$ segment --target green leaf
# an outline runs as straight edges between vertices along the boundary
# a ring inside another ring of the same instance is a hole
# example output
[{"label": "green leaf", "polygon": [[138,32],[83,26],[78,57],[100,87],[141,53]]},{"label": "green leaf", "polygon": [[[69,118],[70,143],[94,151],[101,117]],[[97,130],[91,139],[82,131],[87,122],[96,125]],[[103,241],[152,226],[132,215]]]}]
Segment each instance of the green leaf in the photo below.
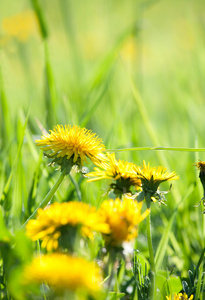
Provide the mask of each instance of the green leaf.
[{"label": "green leaf", "polygon": [[10,243],[12,240],[12,236],[11,234],[6,227],[4,220],[2,209],[0,206],[0,244],[3,243]]},{"label": "green leaf", "polygon": [[171,276],[167,281],[169,289],[170,294],[175,293],[181,292],[179,291],[182,289],[182,285],[180,277],[176,276]]},{"label": "green leaf", "polygon": [[157,272],[159,268],[160,268],[165,255],[169,239],[170,234],[174,219],[176,217],[177,211],[176,209],[165,228],[165,229],[159,244],[157,250],[155,257],[155,262],[156,272]]},{"label": "green leaf", "polygon": [[109,292],[108,300],[116,300],[121,298],[126,295],[124,294],[126,293],[116,292]]},{"label": "green leaf", "polygon": [[137,197],[137,201],[140,202],[144,200],[145,196],[145,194],[143,190],[142,193],[141,191]]}]

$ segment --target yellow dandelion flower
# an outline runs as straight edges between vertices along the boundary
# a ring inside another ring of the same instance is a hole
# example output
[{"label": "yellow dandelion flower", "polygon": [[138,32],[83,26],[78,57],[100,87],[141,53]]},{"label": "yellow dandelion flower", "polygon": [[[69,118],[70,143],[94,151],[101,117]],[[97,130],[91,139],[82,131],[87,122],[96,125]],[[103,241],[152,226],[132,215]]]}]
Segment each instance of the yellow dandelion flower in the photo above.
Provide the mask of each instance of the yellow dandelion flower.
[{"label": "yellow dandelion flower", "polygon": [[94,169],[95,171],[86,174],[86,177],[92,177],[87,181],[90,182],[95,181],[103,179],[112,179],[116,181],[115,184],[111,184],[110,186],[114,189],[115,193],[126,193],[130,192],[130,188],[131,186],[140,187],[141,185],[141,181],[136,175],[134,168],[135,164],[120,160],[116,160],[115,156],[115,152],[111,154],[107,153],[108,160],[109,161],[102,164],[101,169],[96,167]]},{"label": "yellow dandelion flower", "polygon": [[105,151],[105,147],[102,143],[102,140],[94,133],[92,131],[85,128],[81,128],[75,125],[73,127],[69,125],[56,125],[53,130],[50,130],[50,134],[43,135],[41,140],[36,140],[36,144],[41,147],[42,150],[53,152],[47,157],[54,158],[53,162],[58,164],[62,167],[67,164],[75,165],[81,166],[83,162],[87,162],[88,157],[93,163],[97,165],[105,160],[105,155],[101,152]]},{"label": "yellow dandelion flower", "polygon": [[36,33],[38,27],[38,23],[35,14],[31,11],[25,11],[10,17],[6,18],[2,21],[2,27],[6,35],[10,37],[14,37],[23,42],[27,40],[32,34]]},{"label": "yellow dandelion flower", "polygon": [[200,162],[196,162],[195,165],[196,167],[197,165],[197,167],[200,171],[201,172],[205,174],[205,162],[204,162],[200,160],[198,161]]},{"label": "yellow dandelion flower", "polygon": [[138,226],[141,221],[149,214],[149,210],[147,210],[141,215],[142,202],[135,201],[131,198],[126,197],[122,200],[118,198],[114,200],[111,199],[103,202],[99,210],[99,212],[103,217],[110,228],[110,233],[103,235],[105,239],[107,246],[121,246],[123,242],[130,241],[137,237],[138,233]]},{"label": "yellow dandelion flower", "polygon": [[24,285],[46,283],[55,290],[68,290],[76,292],[78,290],[89,293],[94,293],[100,290],[100,283],[102,280],[99,269],[93,262],[89,262],[82,258],[73,257],[65,254],[59,253],[53,253],[51,254],[39,256],[33,259],[31,263],[25,267],[23,274],[22,279]]},{"label": "yellow dandelion flower", "polygon": [[109,226],[105,223],[103,219],[96,210],[96,208],[89,205],[85,203],[72,201],[67,203],[55,203],[51,205],[45,209],[39,209],[38,212],[37,219],[29,221],[26,226],[27,234],[34,242],[39,239],[42,240],[42,247],[47,249],[49,251],[53,249],[57,249],[59,245],[59,237],[63,245],[71,246],[74,241],[77,228],[80,227],[80,231],[82,235],[89,238],[93,238],[93,231],[98,232],[109,233]]},{"label": "yellow dandelion flower", "polygon": [[175,172],[170,172],[172,173],[166,172],[167,169],[161,166],[157,167],[150,167],[150,164],[146,165],[145,161],[143,161],[143,168],[136,166],[135,169],[136,172],[138,177],[141,179],[142,183],[142,187],[147,191],[156,192],[160,183],[165,182],[163,181],[175,180],[179,179],[179,175],[178,177]]},{"label": "yellow dandelion flower", "polygon": [[[175,293],[173,300],[192,300],[193,299],[193,295],[191,295],[188,299],[188,295],[185,293],[177,293],[179,294]],[[166,298],[168,300],[172,300],[172,298],[170,294],[169,297],[167,295]]]}]

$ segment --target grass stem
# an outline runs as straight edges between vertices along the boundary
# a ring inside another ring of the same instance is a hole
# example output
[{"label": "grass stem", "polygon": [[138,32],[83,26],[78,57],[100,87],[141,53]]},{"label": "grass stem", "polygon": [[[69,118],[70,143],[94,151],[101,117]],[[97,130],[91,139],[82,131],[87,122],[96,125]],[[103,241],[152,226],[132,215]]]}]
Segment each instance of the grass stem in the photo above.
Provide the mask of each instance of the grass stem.
[{"label": "grass stem", "polygon": [[56,182],[46,196],[34,211],[31,215],[21,227],[21,229],[25,227],[29,220],[35,217],[39,208],[42,208],[46,206],[53,197],[55,193],[59,187],[63,180],[66,175],[66,170],[64,170],[60,175]]},{"label": "grass stem", "polygon": [[147,193],[145,198],[146,200],[147,207],[150,211],[146,219],[146,221],[147,237],[149,253],[150,258],[151,272],[151,285],[150,296],[150,300],[152,300],[154,299],[155,287],[155,272],[156,274],[155,266],[154,255],[152,242],[151,227],[151,197],[149,193]]}]

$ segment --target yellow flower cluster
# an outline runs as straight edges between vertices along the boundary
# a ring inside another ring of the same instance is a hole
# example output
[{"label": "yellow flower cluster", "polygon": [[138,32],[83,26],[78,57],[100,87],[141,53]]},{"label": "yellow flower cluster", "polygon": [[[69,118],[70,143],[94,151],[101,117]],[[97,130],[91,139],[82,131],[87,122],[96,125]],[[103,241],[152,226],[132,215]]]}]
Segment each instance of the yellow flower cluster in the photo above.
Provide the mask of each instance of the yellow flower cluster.
[{"label": "yellow flower cluster", "polygon": [[197,165],[197,167],[200,171],[201,172],[205,173],[205,162],[204,162],[200,160],[198,161],[200,162],[196,162],[195,165],[196,167]]},{"label": "yellow flower cluster", "polygon": [[39,284],[43,283],[47,284],[56,290],[63,289],[67,289],[73,291],[81,290],[86,292],[93,293],[99,291],[101,279],[99,268],[93,263],[89,262],[82,258],[72,257],[72,256],[60,253],[53,253],[50,254],[39,256],[33,259],[31,263],[25,267],[23,275],[23,283],[26,285],[33,283]]},{"label": "yellow flower cluster", "polygon": [[99,212],[104,219],[107,224],[109,224],[110,230],[110,234],[104,234],[105,241],[107,246],[122,246],[122,242],[133,240],[138,234],[138,226],[141,221],[149,214],[149,210],[147,210],[141,215],[142,202],[139,203],[131,198],[126,197],[122,200],[118,198],[114,200],[111,199],[103,202],[99,210]]},{"label": "yellow flower cluster", "polygon": [[[41,245],[49,251],[62,248],[70,250],[69,245],[75,240],[75,236],[78,229],[83,237],[93,238],[93,232],[101,232],[104,239],[106,248],[109,249],[113,248],[118,251],[123,248],[123,243],[131,241],[137,237],[139,224],[149,215],[150,208],[141,213],[143,202],[139,202],[133,199],[135,197],[121,196],[130,192],[131,186],[140,188],[141,195],[146,198],[146,193],[150,193],[153,198],[156,194],[160,196],[158,191],[159,183],[170,180],[175,180],[179,178],[175,172],[169,173],[162,167],[152,168],[143,161],[143,167],[136,166],[135,164],[116,159],[114,153],[104,155],[105,148],[100,138],[90,130],[76,126],[64,125],[66,126],[58,125],[48,134],[43,136],[41,140],[37,140],[36,143],[43,151],[49,151],[48,157],[53,159],[53,163],[60,165],[62,170],[66,169],[68,174],[74,164],[80,167],[89,158],[96,166],[93,172],[87,173],[88,182],[104,179],[110,179],[115,181],[110,186],[117,198],[115,200],[111,199],[103,202],[98,210],[85,203],[73,201],[66,203],[55,203],[44,209],[39,209],[37,218],[28,222],[26,228],[28,236],[34,241],[39,239],[43,242]],[[59,253],[54,253],[35,258],[32,263],[25,268],[24,273],[24,284],[35,283],[45,283],[52,287],[56,290],[61,289],[67,289],[75,292],[79,290],[86,291],[92,293],[99,290],[99,283],[101,279],[98,268],[93,264],[82,259]],[[185,298],[185,294],[179,294],[175,296],[174,300],[190,300],[194,297]],[[66,239],[68,243],[62,243]],[[171,296],[166,299],[171,300]]]},{"label": "yellow flower cluster", "polygon": [[92,177],[87,181],[90,182],[95,181],[103,179],[113,179],[116,181],[115,188],[122,191],[122,193],[128,193],[131,186],[140,187],[141,185],[141,181],[136,175],[134,168],[135,164],[127,162],[120,160],[116,160],[115,156],[115,152],[111,154],[107,153],[108,162],[106,162],[102,165],[101,169],[96,167],[93,169],[96,171],[87,174],[86,177]]},{"label": "yellow flower cluster", "polygon": [[[173,300],[192,300],[193,299],[193,295],[191,295],[188,299],[188,295],[185,293],[177,293],[179,294],[175,293]],[[168,300],[172,300],[172,298],[170,294],[169,297],[167,295],[166,298]]]},{"label": "yellow flower cluster", "polygon": [[105,159],[105,155],[101,152],[105,151],[105,147],[102,143],[102,140],[94,133],[90,130],[76,126],[64,125],[56,125],[53,130],[50,130],[50,134],[44,135],[41,140],[36,140],[37,146],[41,146],[41,150],[47,151],[52,150],[50,157],[55,158],[62,158],[66,157],[67,160],[72,159],[72,163],[80,165],[84,162],[87,162],[87,157],[95,164],[102,163]]},{"label": "yellow flower cluster", "polygon": [[149,211],[147,210],[141,215],[142,202],[139,203],[131,198],[124,198],[123,201],[118,198],[117,199],[104,201],[98,211],[93,207],[91,207],[87,204],[73,201],[66,203],[55,203],[43,210],[39,208],[37,219],[29,221],[26,227],[28,236],[34,241],[39,239],[42,240],[42,247],[47,248],[47,250],[57,249],[59,245],[58,240],[62,233],[63,229],[67,229],[69,234],[70,227],[75,228],[81,227],[81,234],[86,237],[93,238],[93,231],[103,233],[107,244],[116,246],[121,244],[125,241],[129,241],[133,239],[137,236],[139,223],[148,215]]},{"label": "yellow flower cluster", "polygon": [[120,160],[117,161],[115,157],[115,153],[109,154],[111,153],[107,153],[108,160],[109,161],[104,164],[104,170],[102,170],[98,168],[94,168],[95,172],[91,172],[87,174],[87,177],[93,177],[92,179],[88,179],[88,182],[104,179],[113,179],[115,180],[122,179],[126,180],[129,179],[131,184],[133,185],[140,186],[141,182],[140,181],[136,176],[136,174],[134,171],[134,164]]},{"label": "yellow flower cluster", "polygon": [[37,219],[29,221],[26,227],[27,231],[27,235],[34,241],[38,240],[38,239],[42,240],[42,247],[47,248],[48,252],[49,250],[58,248],[58,240],[61,234],[62,230],[67,228],[69,234],[69,226],[77,229],[79,226],[83,236],[91,238],[93,237],[93,231],[108,233],[109,231],[109,226],[105,223],[103,219],[96,210],[96,208],[89,205],[85,203],[73,201],[66,203],[55,203],[43,210],[39,208]]},{"label": "yellow flower cluster", "polygon": [[163,166],[155,167],[150,167],[150,165],[148,162],[147,166],[144,160],[143,163],[143,168],[139,167],[140,166],[135,166],[135,170],[137,174],[137,176],[141,179],[143,188],[147,189],[145,190],[156,191],[161,182],[172,180],[176,180],[179,179],[179,175],[178,177],[175,172],[170,172],[172,173],[166,172],[166,168],[162,167]]},{"label": "yellow flower cluster", "polygon": [[6,18],[2,21],[2,27],[5,33],[8,37],[13,37],[17,38],[21,41],[26,41],[29,37],[29,36],[37,31],[38,25],[37,20],[35,14],[31,11],[25,11],[10,17]]},{"label": "yellow flower cluster", "polygon": [[50,130],[50,134],[43,135],[41,140],[36,140],[36,144],[41,147],[42,150],[51,152],[47,156],[53,159],[53,163],[60,165],[62,170],[68,166],[67,172],[70,172],[70,170],[73,165],[77,165],[81,167],[84,162],[87,162],[88,157],[94,164],[99,166],[94,168],[94,172],[87,173],[87,177],[89,177],[88,182],[104,179],[112,179],[116,182],[110,185],[111,189],[113,189],[116,195],[120,196],[127,193],[130,193],[130,186],[141,187],[146,192],[150,192],[155,193],[162,182],[171,180],[175,180],[179,178],[175,172],[168,173],[164,167],[150,167],[150,164],[146,165],[145,161],[143,161],[143,167],[137,166],[133,163],[126,162],[121,160],[116,160],[115,153],[104,155],[105,147],[102,143],[102,140],[94,133],[90,130],[76,126],[64,125],[56,125],[53,130]]}]

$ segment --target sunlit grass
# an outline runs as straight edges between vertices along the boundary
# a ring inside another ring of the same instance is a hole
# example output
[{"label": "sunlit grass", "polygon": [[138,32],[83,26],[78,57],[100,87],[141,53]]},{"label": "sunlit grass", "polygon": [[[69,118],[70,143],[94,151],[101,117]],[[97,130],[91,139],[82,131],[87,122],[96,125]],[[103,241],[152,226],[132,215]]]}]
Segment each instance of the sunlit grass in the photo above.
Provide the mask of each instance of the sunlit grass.
[{"label": "sunlit grass", "polygon": [[[193,164],[199,160],[205,161],[204,144],[204,91],[205,64],[204,53],[205,41],[203,29],[203,1],[189,2],[183,0],[179,2],[155,1],[98,1],[87,0],[82,3],[75,1],[53,0],[51,6],[49,1],[29,1],[21,0],[14,4],[13,0],[0,3],[1,20],[0,29],[0,195],[1,210],[0,217],[0,256],[0,299],[9,299],[10,294],[21,297],[19,278],[14,275],[20,272],[21,265],[31,260],[33,253],[42,251],[40,244],[31,244],[19,230],[32,214],[58,180],[59,173],[52,168],[47,166],[48,162],[35,144],[35,140],[40,138],[43,129],[48,130],[59,124],[69,124],[88,128],[97,133],[111,153],[115,151],[116,158],[141,165],[144,160],[155,166],[162,165],[170,172],[174,171],[180,176],[180,180],[174,182],[171,191],[167,196],[167,206],[152,204],[152,239],[157,273],[156,284],[160,292],[157,299],[163,299],[170,294],[179,293],[182,288],[188,294],[194,293],[196,299],[203,299],[204,275],[205,220],[202,214],[204,201],[196,208],[203,195],[203,189],[198,178],[199,172]],[[130,269],[120,260],[118,271],[112,286],[109,279],[105,280],[106,287],[110,284],[110,292],[127,293],[128,277],[135,288],[131,293],[133,299],[145,299],[149,283],[144,281],[149,268],[149,257],[145,225],[142,221],[139,227],[139,233],[135,243],[135,267]],[[64,179],[51,201],[64,202],[76,200],[91,204],[99,208],[102,202],[108,199],[107,192],[110,180],[88,183],[80,174],[73,171]],[[41,20],[40,29],[38,24],[22,41],[22,35],[12,35],[5,27],[5,22],[27,12],[34,14]],[[99,236],[96,240],[91,241],[87,250],[80,249],[75,252],[89,259],[98,257],[100,252]],[[169,190],[169,183],[162,183],[162,190]],[[94,165],[89,161],[86,167],[92,172]],[[182,277],[189,283],[189,287],[182,286]],[[110,294],[109,299],[115,299],[116,294]],[[109,269],[104,272],[109,276]],[[39,3],[40,10],[35,6]]]}]

